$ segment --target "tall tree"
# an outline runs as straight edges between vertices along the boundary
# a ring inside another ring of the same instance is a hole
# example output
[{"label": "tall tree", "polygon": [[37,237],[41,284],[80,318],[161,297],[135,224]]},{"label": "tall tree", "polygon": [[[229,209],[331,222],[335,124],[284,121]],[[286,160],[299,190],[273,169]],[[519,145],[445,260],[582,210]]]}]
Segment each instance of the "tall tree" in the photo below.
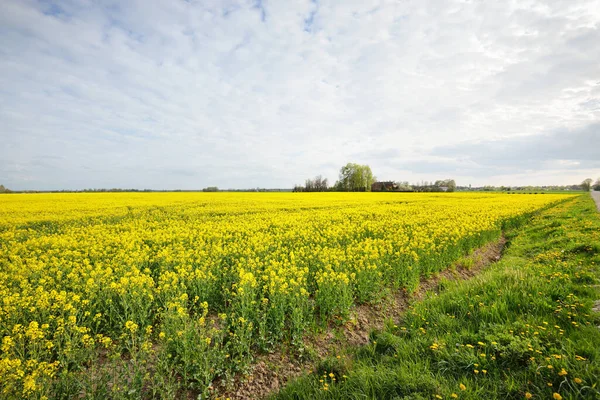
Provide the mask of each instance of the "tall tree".
[{"label": "tall tree", "polygon": [[348,163],[340,169],[339,180],[336,184],[336,190],[347,191],[371,191],[371,186],[375,180],[371,168],[367,165],[361,165],[354,163]]},{"label": "tall tree", "polygon": [[447,191],[450,192],[454,192],[456,189],[456,183],[454,179],[448,179],[446,180],[445,181],[445,185],[446,185],[448,189]]},{"label": "tall tree", "polygon": [[586,178],[581,184],[582,189],[585,191],[590,191],[591,186],[592,182],[593,182],[591,178]]},{"label": "tall tree", "polygon": [[600,191],[600,178],[598,178],[595,183],[594,182],[593,189],[596,191]]}]

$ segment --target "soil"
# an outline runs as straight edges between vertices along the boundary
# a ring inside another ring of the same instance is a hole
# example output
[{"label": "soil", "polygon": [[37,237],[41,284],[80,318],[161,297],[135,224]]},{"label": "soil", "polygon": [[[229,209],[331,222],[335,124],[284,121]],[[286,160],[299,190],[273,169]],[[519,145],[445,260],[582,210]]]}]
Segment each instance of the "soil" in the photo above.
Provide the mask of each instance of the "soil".
[{"label": "soil", "polygon": [[307,348],[313,349],[316,354],[308,360],[299,360],[297,356],[287,354],[285,349],[269,354],[258,355],[250,373],[245,376],[238,376],[226,389],[222,383],[216,387],[220,399],[260,399],[278,391],[290,380],[314,371],[319,360],[331,355],[337,354],[346,347],[368,344],[370,331],[382,329],[385,321],[391,319],[397,322],[411,303],[424,298],[427,293],[438,293],[441,279],[452,280],[464,280],[472,278],[489,265],[500,260],[506,241],[503,237],[478,249],[449,268],[427,279],[422,279],[418,288],[413,294],[403,290],[393,293],[378,305],[360,305],[355,308],[351,317],[345,324],[340,326],[332,325],[323,333],[315,337],[307,337],[305,341]]}]

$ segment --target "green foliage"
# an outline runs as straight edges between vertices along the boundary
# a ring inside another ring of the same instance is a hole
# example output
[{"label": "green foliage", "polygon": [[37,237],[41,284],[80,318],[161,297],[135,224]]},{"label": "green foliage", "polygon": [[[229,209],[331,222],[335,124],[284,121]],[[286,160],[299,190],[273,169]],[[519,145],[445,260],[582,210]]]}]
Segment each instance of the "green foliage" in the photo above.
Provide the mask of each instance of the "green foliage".
[{"label": "green foliage", "polygon": [[375,178],[369,166],[367,165],[361,165],[353,163],[348,163],[340,169],[339,179],[334,188],[339,191],[371,191],[371,185],[375,182]]},{"label": "green foliage", "polygon": [[593,182],[591,178],[586,178],[581,184],[582,190],[589,192],[591,188]]},{"label": "green foliage", "polygon": [[450,192],[454,192],[456,189],[456,184],[454,180],[452,179],[447,179],[445,180],[439,180],[435,182],[434,186],[440,188],[446,188],[446,191]]}]

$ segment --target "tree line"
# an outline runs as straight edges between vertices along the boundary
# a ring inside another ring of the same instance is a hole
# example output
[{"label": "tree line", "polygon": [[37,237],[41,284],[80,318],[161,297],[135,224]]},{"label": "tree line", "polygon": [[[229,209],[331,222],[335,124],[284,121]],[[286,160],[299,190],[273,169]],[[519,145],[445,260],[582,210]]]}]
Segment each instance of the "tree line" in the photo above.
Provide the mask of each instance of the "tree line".
[{"label": "tree line", "polygon": [[[595,182],[590,178],[585,179],[580,185],[552,186],[527,186],[523,187],[487,186],[476,188],[462,186],[458,187],[453,179],[438,180],[434,182],[424,181],[412,184],[406,181],[398,181],[378,182],[374,191],[413,192],[431,192],[478,191],[545,190],[567,190],[600,191],[600,176]],[[337,191],[360,192],[372,191],[376,179],[369,166],[352,163],[348,163],[340,169],[339,178],[333,186],[329,186],[328,179],[319,175],[311,179],[307,179],[303,185],[294,185],[293,192],[314,192]],[[160,190],[142,189],[114,189],[88,189],[72,191],[51,191],[54,192],[160,192]],[[203,192],[215,192],[220,191],[216,185],[202,189]],[[1,184],[0,184],[0,193],[15,193]],[[230,189],[226,191],[269,191],[266,189],[258,189],[236,190]],[[35,193],[38,191],[23,191],[19,193]]]},{"label": "tree line", "polygon": [[454,192],[457,186],[454,179],[448,179],[444,180],[438,180],[433,183],[429,183],[425,182],[421,185],[417,184],[413,185],[412,186],[413,191],[420,192]]},{"label": "tree line", "polygon": [[371,191],[371,187],[376,179],[371,170],[370,166],[353,163],[348,163],[340,169],[339,178],[334,185],[330,187],[327,179],[319,175],[312,179],[307,179],[303,185],[294,185],[293,192],[317,192],[334,191],[357,192],[364,192]]},{"label": "tree line", "polygon": [[452,192],[456,190],[456,182],[452,179],[438,180],[434,182],[423,181],[419,183],[411,184],[407,182],[396,182],[392,181],[382,182],[378,182],[369,165],[363,165],[355,163],[348,163],[340,168],[338,179],[333,186],[329,186],[327,179],[319,175],[311,179],[306,179],[304,185],[300,185],[296,184],[293,189],[294,192],[322,192],[329,191],[352,192],[387,191],[392,192]]}]

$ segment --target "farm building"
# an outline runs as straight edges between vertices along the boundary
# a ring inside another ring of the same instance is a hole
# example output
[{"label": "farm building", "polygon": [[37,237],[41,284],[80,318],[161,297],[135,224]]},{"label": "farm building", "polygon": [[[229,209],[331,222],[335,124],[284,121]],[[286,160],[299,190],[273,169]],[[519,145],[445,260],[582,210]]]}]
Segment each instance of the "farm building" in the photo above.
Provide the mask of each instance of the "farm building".
[{"label": "farm building", "polygon": [[389,191],[393,191],[398,189],[398,187],[396,183],[392,181],[387,181],[385,182],[374,182],[371,186],[371,191],[374,192]]}]

